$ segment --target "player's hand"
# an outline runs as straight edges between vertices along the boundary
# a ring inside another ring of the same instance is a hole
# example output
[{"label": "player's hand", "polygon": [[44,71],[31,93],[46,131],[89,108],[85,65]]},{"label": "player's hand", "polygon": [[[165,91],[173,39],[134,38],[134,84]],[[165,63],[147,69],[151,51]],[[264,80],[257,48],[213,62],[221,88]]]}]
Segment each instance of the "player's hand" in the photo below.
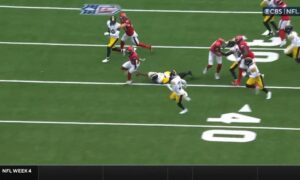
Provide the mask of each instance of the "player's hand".
[{"label": "player's hand", "polygon": [[110,33],[108,32],[104,32],[104,36],[109,36]]}]

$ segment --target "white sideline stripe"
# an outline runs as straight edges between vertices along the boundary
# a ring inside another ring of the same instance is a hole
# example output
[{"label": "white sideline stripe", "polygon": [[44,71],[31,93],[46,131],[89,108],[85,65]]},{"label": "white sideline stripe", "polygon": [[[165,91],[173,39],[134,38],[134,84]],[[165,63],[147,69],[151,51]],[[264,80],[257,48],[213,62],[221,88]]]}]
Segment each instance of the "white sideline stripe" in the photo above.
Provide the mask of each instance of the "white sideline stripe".
[{"label": "white sideline stripe", "polygon": [[159,124],[139,123],[117,123],[97,122],[75,122],[69,121],[65,122],[55,121],[34,121],[14,120],[0,120],[0,123],[17,124],[44,124],[65,125],[88,125],[109,126],[133,126],[154,127],[169,127],[190,128],[216,128],[237,129],[248,129],[269,130],[275,130],[296,131],[300,131],[300,128],[280,127],[268,127],[248,126],[228,126],[208,125],[203,125],[175,124]]},{"label": "white sideline stripe", "polygon": [[[202,13],[209,14],[207,13],[220,14],[262,14],[262,12],[256,11],[213,11],[195,10],[166,10],[148,9],[122,9],[122,11],[129,12],[145,12],[164,13]],[[50,10],[65,10],[78,11],[82,9],[80,8],[62,7],[46,7],[28,6],[16,6],[4,5],[0,5],[0,8],[4,8],[21,9],[31,9]]]},{"label": "white sideline stripe", "polygon": [[[35,42],[12,42],[0,41],[0,44],[9,45],[29,45],[48,46],[60,46],[79,47],[105,47],[108,45],[102,44],[86,44],[60,43],[53,43]],[[157,46],[152,46],[153,48],[170,49],[202,49],[207,50],[211,47],[195,46],[169,46],[155,45]],[[278,51],[282,51],[285,49],[281,48],[253,48],[253,47],[250,49],[255,50],[269,50]]]},{"label": "white sideline stripe", "polygon": [[[68,81],[50,81],[32,80],[0,80],[0,82],[5,83],[23,83],[42,84],[63,84],[82,85],[127,85],[123,82],[88,82]],[[238,87],[230,85],[219,85],[199,84],[189,84],[186,86],[191,87],[203,87],[222,88],[246,88],[243,86],[238,86]],[[133,83],[129,86],[165,86],[167,85],[148,83]],[[266,86],[267,88],[274,89],[283,89],[296,90],[300,90],[300,87],[292,87],[270,86]]]}]

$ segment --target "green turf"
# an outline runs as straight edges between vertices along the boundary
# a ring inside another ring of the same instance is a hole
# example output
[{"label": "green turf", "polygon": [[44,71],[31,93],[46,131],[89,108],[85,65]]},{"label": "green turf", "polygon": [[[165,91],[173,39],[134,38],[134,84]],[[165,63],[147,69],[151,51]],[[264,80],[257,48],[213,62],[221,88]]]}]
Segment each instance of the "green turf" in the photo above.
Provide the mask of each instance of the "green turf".
[{"label": "green turf", "polygon": [[[298,140],[300,131],[249,129],[242,129],[255,132],[257,136],[254,142],[242,143],[207,142],[200,138],[204,131],[223,128],[146,127],[110,126],[76,125],[6,124],[0,123],[1,164],[210,164],[242,164],[300,164],[298,150],[300,146]],[[136,86],[114,85],[5,83],[1,82],[0,100],[0,120],[19,120],[91,122],[178,124],[228,126],[228,124],[207,122],[207,118],[216,118],[226,113],[237,113],[240,108],[247,103],[254,112],[241,114],[260,118],[261,122],[257,124],[243,123],[231,123],[232,126],[281,127],[300,128],[298,111],[300,91],[288,89],[271,89],[273,96],[272,100],[267,101],[263,92],[257,95],[251,90],[242,88],[189,87],[186,89],[193,101],[184,103],[189,109],[189,113],[183,116],[178,115],[179,109],[176,104],[168,99],[169,91],[166,87],[156,86]],[[8,45],[0,44],[0,80],[28,80],[94,82],[126,82],[126,77],[119,68],[127,58],[113,52],[111,62],[103,65],[101,61],[105,56],[106,48],[94,47],[44,46],[22,45]],[[265,38],[259,34],[265,30],[261,22],[262,18],[260,14],[193,14],[128,12],[139,34],[140,40],[154,45],[185,46],[198,46],[209,47],[211,43],[219,37],[230,38],[238,34],[244,34],[251,40]],[[107,16],[81,16],[78,11],[17,9],[1,9],[0,14],[1,31],[0,41],[23,42],[106,44],[107,39],[102,35],[106,28]],[[208,49],[165,49],[155,48],[152,53],[146,50],[138,50],[139,55],[147,60],[140,65],[140,72],[174,70],[180,71],[193,70],[194,78],[187,78],[188,84],[230,85],[232,78],[228,71],[231,62],[224,59],[221,81],[214,80],[214,68],[206,76],[201,73],[207,63]],[[174,1],[118,0],[120,1],[101,1],[101,3],[116,3],[127,9],[163,9],[261,11],[257,1],[216,0],[194,1],[178,0]],[[279,51],[271,51],[279,53],[280,59],[272,63],[258,63],[259,68],[265,75],[266,86],[288,86],[299,87],[300,72],[298,65]],[[62,7],[80,7],[85,3],[96,3],[92,1],[67,0],[63,1],[30,0],[2,0],[0,5],[49,6]],[[134,82],[151,83],[147,78],[133,76]],[[294,17],[292,22],[296,28],[300,27],[298,18]],[[289,1],[289,5],[297,5],[297,0]]]}]

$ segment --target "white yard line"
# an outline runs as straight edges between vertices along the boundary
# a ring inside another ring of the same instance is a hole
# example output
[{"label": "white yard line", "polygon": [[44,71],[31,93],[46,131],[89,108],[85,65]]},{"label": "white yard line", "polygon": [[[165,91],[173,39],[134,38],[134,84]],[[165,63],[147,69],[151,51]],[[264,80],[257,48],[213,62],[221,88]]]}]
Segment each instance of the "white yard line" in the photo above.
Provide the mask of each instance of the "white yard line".
[{"label": "white yard line", "polygon": [[[82,85],[116,85],[118,86],[122,85],[122,86],[126,84],[123,82],[89,82],[69,81],[51,81],[31,80],[0,80],[1,83],[20,83],[39,84],[63,84]],[[186,86],[191,87],[199,87],[218,88],[245,88],[244,86],[240,86],[238,87],[230,85],[219,85],[199,84],[189,84]],[[266,86],[267,88],[274,89],[279,89],[296,90],[300,90],[300,87],[295,87],[289,86],[283,87],[285,86]],[[165,86],[165,85],[149,83],[133,83],[129,86]]]},{"label": "white yard line", "polygon": [[[122,9],[122,11],[129,12],[142,12],[161,13],[195,13],[214,14],[262,14],[262,12],[258,11],[216,11],[210,10],[212,11],[202,10],[167,10],[149,9]],[[48,10],[62,10],[77,11],[81,10],[81,8],[63,7],[46,7],[28,6],[22,6],[4,5],[0,5],[0,8],[22,9],[29,9]]]},{"label": "white yard line", "polygon": [[[57,46],[76,47],[105,47],[108,45],[104,44],[89,44],[71,43],[55,43],[37,42],[14,42],[0,41],[0,45],[23,45],[42,46]],[[194,49],[207,50],[211,47],[199,46],[167,46],[157,45],[153,45],[153,48],[162,49]],[[253,47],[250,49],[255,50],[261,50],[282,51],[285,49],[281,48],[255,48]]]},{"label": "white yard line", "polygon": [[64,125],[84,125],[105,126],[125,126],[146,127],[168,127],[189,128],[216,128],[237,129],[247,129],[268,130],[273,130],[294,131],[300,131],[300,128],[280,127],[269,127],[249,126],[222,126],[214,125],[186,124],[166,124],[136,123],[117,123],[97,122],[83,122],[63,121],[40,121],[33,120],[35,121],[29,120],[31,121],[19,120],[0,120],[0,123],[7,124],[43,124]]}]

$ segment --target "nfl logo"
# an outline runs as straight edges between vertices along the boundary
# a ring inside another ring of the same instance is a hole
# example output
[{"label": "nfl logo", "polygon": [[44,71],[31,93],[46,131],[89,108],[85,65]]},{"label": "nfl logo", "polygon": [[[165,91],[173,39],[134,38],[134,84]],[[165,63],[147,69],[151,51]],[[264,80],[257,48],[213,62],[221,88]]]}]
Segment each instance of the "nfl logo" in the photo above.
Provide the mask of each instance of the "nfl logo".
[{"label": "nfl logo", "polygon": [[113,15],[121,11],[121,7],[119,5],[103,4],[85,4],[83,8],[82,9],[80,14],[89,15]]}]

